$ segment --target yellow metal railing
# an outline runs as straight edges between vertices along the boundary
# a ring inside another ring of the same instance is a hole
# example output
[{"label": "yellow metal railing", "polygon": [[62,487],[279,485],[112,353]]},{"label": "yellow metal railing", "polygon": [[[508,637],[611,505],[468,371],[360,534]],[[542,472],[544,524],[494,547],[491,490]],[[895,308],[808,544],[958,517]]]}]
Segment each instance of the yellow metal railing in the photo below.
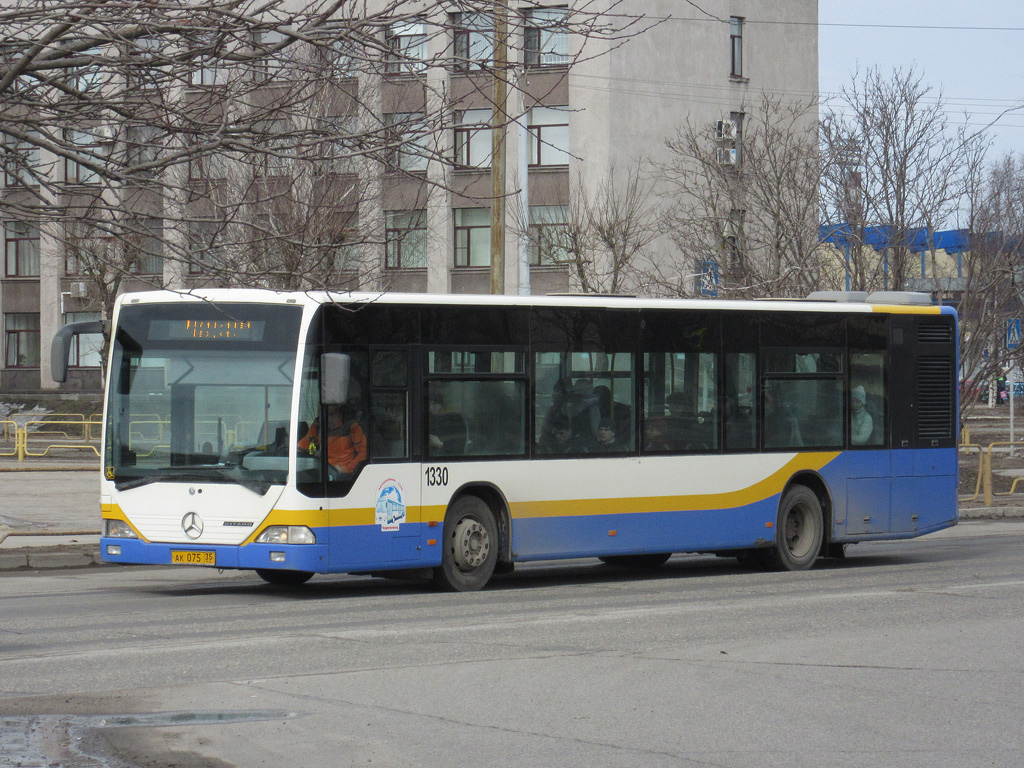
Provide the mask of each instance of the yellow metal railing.
[{"label": "yellow metal railing", "polygon": [[[5,420],[0,423],[0,428],[2,428],[2,444],[0,444],[0,456],[21,456],[22,436],[22,431],[15,421]],[[7,447],[8,440],[11,441],[11,448]]]},{"label": "yellow metal railing", "polygon": [[[18,457],[20,461],[25,456],[38,458],[48,455],[51,450],[60,449],[89,450],[99,457],[98,447],[90,442],[87,435],[88,431],[84,417],[74,420],[59,420],[53,419],[26,421],[22,429],[22,446],[23,454]],[[55,436],[63,438],[62,442],[53,442]]]},{"label": "yellow metal railing", "polygon": [[971,497],[960,499],[963,501],[973,501],[977,499],[981,493],[982,481],[986,465],[986,456],[982,445],[965,442],[958,445],[958,450],[962,451],[966,450],[969,455],[972,450],[976,450],[979,458],[978,475],[974,493]]},{"label": "yellow metal railing", "polygon": [[994,442],[989,445],[986,452],[985,466],[982,473],[983,479],[984,501],[986,505],[991,506],[994,496],[1008,496],[1013,494],[1016,488],[1017,483],[1021,478],[1016,478],[1011,485],[1010,491],[1003,493],[994,493],[992,486],[992,476],[991,459],[994,447],[1008,447],[1012,448],[1024,446],[1024,442],[1016,441],[1008,442]]}]

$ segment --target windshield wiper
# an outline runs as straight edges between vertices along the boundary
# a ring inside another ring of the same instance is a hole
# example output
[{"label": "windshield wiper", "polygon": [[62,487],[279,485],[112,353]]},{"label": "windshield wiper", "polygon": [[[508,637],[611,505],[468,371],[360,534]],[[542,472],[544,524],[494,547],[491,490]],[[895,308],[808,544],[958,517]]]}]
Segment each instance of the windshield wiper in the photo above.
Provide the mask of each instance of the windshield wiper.
[{"label": "windshield wiper", "polygon": [[236,468],[231,469],[218,465],[198,465],[186,467],[163,467],[155,470],[156,474],[133,478],[114,482],[118,490],[126,490],[165,480],[174,480],[178,481],[189,480],[200,482],[222,481],[240,485],[248,490],[261,496],[267,493],[272,484],[269,482],[248,477]]}]

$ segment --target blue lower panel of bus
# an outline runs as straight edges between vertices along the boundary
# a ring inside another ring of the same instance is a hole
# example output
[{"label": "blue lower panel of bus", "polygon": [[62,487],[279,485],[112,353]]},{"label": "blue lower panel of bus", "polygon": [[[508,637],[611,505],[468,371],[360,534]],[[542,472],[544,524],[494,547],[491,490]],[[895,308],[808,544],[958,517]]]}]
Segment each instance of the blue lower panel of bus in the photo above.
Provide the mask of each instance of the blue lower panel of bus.
[{"label": "blue lower panel of bus", "polygon": [[[325,571],[328,560],[328,547],[322,544],[304,545],[286,545],[252,544],[245,546],[211,546],[179,544],[151,543],[133,539],[111,538],[101,538],[100,542],[102,558],[105,562],[162,565],[180,564],[185,565],[204,565],[221,568],[240,568],[244,569],[269,568],[308,571]],[[284,554],[284,562],[271,561],[271,552]],[[110,555],[110,546],[120,547],[120,555]]]},{"label": "blue lower panel of bus", "polygon": [[[233,569],[281,569],[318,572],[337,572],[366,571],[439,565],[441,557],[440,548],[435,546],[429,554],[437,562],[427,562],[420,548],[420,524],[402,526],[401,532],[382,532],[380,526],[355,526],[332,529],[314,528],[318,543],[313,545],[250,544],[243,546],[151,543],[133,539],[101,538],[101,554],[104,562],[161,565],[197,565]],[[120,555],[110,555],[109,546],[120,546]],[[285,559],[271,560],[271,553],[280,553]]]},{"label": "blue lower panel of bus", "polygon": [[774,541],[774,525],[778,504],[777,497],[739,508],[523,519],[513,522],[513,560],[531,560],[655,552],[693,552],[744,548]]}]

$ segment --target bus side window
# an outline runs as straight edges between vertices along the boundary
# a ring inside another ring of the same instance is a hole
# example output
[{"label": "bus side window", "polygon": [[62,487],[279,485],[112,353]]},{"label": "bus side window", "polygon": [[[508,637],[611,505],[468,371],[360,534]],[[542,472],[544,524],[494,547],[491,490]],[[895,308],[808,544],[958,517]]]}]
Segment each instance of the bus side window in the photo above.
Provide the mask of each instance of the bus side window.
[{"label": "bus side window", "polygon": [[377,350],[371,355],[371,384],[369,449],[372,458],[406,458],[409,454],[409,392],[409,373],[408,354],[407,350]]},{"label": "bus side window", "polygon": [[724,356],[725,372],[725,397],[724,401],[725,435],[725,448],[729,451],[756,451],[757,396],[756,353],[731,353]]},{"label": "bus side window", "polygon": [[885,367],[884,353],[874,352],[872,353],[851,353],[850,392],[850,441],[853,446],[882,446],[885,442],[885,401],[884,397]]}]

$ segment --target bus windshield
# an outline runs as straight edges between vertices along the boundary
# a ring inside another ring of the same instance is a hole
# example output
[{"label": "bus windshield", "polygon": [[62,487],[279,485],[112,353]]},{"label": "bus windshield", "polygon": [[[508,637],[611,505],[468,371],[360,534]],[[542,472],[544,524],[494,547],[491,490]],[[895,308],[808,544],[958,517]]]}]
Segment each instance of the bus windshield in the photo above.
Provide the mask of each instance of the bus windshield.
[{"label": "bus windshield", "polygon": [[122,307],[114,340],[104,462],[106,474],[122,489],[160,480],[238,483],[260,494],[286,481],[290,441],[288,428],[301,308],[254,304],[217,304],[185,302],[173,305],[143,305]]}]

